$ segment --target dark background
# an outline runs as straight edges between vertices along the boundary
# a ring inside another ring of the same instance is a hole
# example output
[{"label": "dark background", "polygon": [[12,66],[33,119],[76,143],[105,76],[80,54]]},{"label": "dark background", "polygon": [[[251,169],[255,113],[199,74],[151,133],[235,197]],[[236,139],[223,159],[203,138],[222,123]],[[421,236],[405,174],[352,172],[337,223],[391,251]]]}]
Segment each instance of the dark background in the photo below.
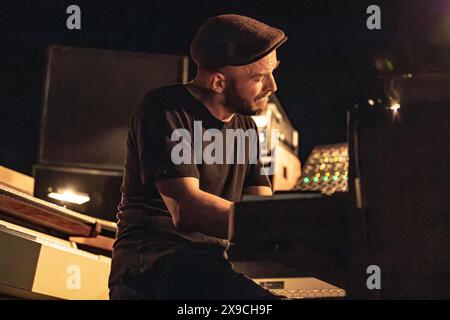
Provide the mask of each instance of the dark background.
[{"label": "dark background", "polygon": [[[284,30],[289,39],[277,52],[282,63],[275,73],[278,85],[278,95],[288,115],[300,133],[300,156],[303,162],[314,145],[346,141],[346,110],[354,104],[381,96],[382,79],[387,73],[375,68],[375,58],[389,59],[394,65],[393,73],[450,70],[450,1],[443,0],[427,1],[280,1],[212,1],[166,1],[4,1],[0,2],[0,164],[30,175],[37,156],[46,47],[51,44],[74,46],[188,55],[190,42],[199,26],[205,18],[219,14],[232,13],[247,15]],[[71,3],[81,7],[81,30],[67,30],[66,25],[66,9]],[[366,26],[366,9],[371,3],[381,7],[381,30],[368,30]],[[191,76],[195,68],[191,65]]]}]

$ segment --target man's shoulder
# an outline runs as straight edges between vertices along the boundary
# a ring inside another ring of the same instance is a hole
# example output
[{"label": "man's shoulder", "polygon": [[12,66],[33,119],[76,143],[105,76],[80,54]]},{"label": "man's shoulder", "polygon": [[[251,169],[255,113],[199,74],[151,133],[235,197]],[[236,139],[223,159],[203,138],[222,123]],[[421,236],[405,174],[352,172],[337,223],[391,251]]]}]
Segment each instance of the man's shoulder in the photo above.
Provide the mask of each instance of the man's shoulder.
[{"label": "man's shoulder", "polygon": [[160,114],[167,113],[167,112],[176,114],[181,113],[185,113],[186,110],[192,102],[187,94],[186,89],[183,84],[170,84],[150,90],[145,94],[138,107],[135,111],[135,114],[139,116]]},{"label": "man's shoulder", "polygon": [[192,117],[189,111],[191,102],[187,93],[186,89],[183,84],[171,84],[148,91],[143,98],[138,106],[134,111],[132,118],[135,123],[139,123],[143,122],[149,125],[153,128],[159,128],[164,125],[164,123],[177,127],[185,127],[190,123]]}]

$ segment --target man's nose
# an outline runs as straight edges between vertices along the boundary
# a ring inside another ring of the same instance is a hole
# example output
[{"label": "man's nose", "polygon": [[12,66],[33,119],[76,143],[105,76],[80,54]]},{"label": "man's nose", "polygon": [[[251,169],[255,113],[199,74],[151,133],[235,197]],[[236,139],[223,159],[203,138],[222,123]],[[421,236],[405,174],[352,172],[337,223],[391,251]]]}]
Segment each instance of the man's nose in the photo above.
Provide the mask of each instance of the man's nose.
[{"label": "man's nose", "polygon": [[277,85],[274,77],[273,74],[270,74],[267,79],[267,85],[268,91],[271,91],[273,93],[277,91]]}]

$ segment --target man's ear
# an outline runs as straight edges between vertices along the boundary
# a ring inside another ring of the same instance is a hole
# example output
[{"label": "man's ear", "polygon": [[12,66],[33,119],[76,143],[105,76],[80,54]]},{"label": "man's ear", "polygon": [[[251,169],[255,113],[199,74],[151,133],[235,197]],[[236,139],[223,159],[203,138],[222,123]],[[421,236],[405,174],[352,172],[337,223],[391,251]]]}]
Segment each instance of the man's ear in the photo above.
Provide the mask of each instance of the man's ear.
[{"label": "man's ear", "polygon": [[226,84],[226,78],[222,73],[216,72],[218,73],[214,73],[210,78],[210,87],[214,92],[219,94],[223,92],[225,90]]}]

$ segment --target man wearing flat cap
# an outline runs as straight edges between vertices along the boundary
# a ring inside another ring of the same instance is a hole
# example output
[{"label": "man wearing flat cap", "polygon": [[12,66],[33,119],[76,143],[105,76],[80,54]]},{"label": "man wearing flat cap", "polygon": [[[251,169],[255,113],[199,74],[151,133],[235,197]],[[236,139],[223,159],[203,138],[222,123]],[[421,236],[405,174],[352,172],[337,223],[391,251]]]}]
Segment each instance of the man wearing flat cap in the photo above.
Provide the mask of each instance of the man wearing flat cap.
[{"label": "man wearing flat cap", "polygon": [[[278,298],[243,275],[236,272],[226,258],[228,215],[234,202],[239,201],[243,194],[272,196],[271,184],[261,167],[258,148],[258,161],[251,162],[248,155],[243,162],[215,161],[174,161],[173,152],[180,140],[174,139],[174,133],[181,132],[195,138],[200,125],[201,133],[212,132],[215,139],[220,136],[226,144],[231,143],[227,131],[237,131],[258,130],[251,116],[264,112],[269,96],[277,90],[276,84],[272,73],[278,65],[276,50],[287,38],[282,31],[250,18],[232,14],[208,18],[199,29],[191,45],[191,55],[198,67],[196,76],[190,83],[170,85],[150,91],[132,115],[127,144],[127,152],[122,189],[122,199],[119,206],[117,239],[115,243],[109,284],[111,299],[274,299]],[[198,150],[202,156],[208,144],[203,141],[198,144],[191,141],[193,146],[200,146],[200,150],[193,149],[188,159],[194,158]],[[223,148],[224,154],[230,150]]]}]

